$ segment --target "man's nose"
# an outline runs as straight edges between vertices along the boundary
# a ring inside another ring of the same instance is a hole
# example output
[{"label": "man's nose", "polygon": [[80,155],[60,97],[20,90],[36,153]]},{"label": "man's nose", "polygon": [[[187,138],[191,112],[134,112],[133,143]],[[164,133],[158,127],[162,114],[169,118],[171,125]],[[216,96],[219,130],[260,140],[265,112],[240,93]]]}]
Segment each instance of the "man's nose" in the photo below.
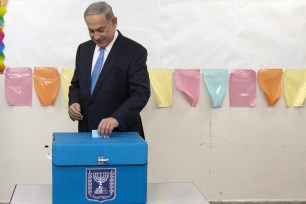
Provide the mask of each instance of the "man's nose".
[{"label": "man's nose", "polygon": [[95,32],[93,37],[94,37],[95,40],[98,40],[101,36],[102,35],[97,32]]}]

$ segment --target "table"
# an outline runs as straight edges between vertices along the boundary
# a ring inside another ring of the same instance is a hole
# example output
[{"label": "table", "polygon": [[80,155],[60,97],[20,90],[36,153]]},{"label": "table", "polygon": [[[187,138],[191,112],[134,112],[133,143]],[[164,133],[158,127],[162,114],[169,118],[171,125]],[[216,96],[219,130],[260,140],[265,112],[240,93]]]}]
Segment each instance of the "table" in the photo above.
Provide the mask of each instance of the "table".
[{"label": "table", "polygon": [[[149,183],[147,191],[147,204],[205,204],[209,204],[209,203],[196,187],[193,183]],[[52,204],[52,188],[51,184],[33,184],[29,185],[16,185],[14,192],[12,196],[10,204]]]}]

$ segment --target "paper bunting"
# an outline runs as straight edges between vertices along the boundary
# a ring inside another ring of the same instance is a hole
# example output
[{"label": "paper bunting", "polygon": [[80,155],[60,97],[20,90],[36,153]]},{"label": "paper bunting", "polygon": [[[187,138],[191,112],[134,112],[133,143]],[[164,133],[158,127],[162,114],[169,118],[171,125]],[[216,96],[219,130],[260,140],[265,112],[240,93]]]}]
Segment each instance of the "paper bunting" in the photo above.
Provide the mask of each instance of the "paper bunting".
[{"label": "paper bunting", "polygon": [[58,73],[56,68],[52,68],[37,67],[34,71],[34,86],[37,94],[42,105],[46,105],[45,106],[53,104],[57,95],[58,90],[60,82],[59,74]]},{"label": "paper bunting", "polygon": [[190,102],[192,107],[195,107],[199,100],[200,92],[200,70],[198,69],[175,69],[174,74],[175,82],[177,89],[184,93],[188,98]]},{"label": "paper bunting", "polygon": [[31,68],[7,68],[5,74],[5,96],[7,101],[9,105],[14,106],[31,106],[32,104],[32,72]]},{"label": "paper bunting", "polygon": [[152,69],[154,70],[149,70],[150,81],[153,91],[156,103],[159,108],[166,107],[171,107],[172,105],[172,90],[172,70],[166,69]]},{"label": "paper bunting", "polygon": [[71,84],[71,82],[74,72],[75,69],[73,68],[62,68],[61,73],[61,81],[62,89],[64,96],[65,101],[68,106],[69,101],[69,97],[68,96],[69,92],[69,88]]},{"label": "paper bunting", "polygon": [[303,106],[306,95],[306,70],[304,69],[293,69],[289,70],[285,70],[284,73],[284,93],[286,102],[286,106],[299,107]]},{"label": "paper bunting", "polygon": [[225,69],[203,69],[202,72],[204,81],[208,90],[211,100],[213,108],[217,108],[221,107],[226,93],[227,92],[228,82],[228,71]]},{"label": "paper bunting", "polygon": [[[32,106],[32,78],[34,78],[34,87],[38,97],[42,105],[50,105],[54,104],[61,82],[65,101],[68,106],[68,97],[69,89],[74,72],[74,68],[61,68],[61,78],[56,68],[50,67],[36,67],[32,76],[32,68],[7,68],[5,71],[5,96],[9,105],[16,106]],[[217,108],[221,107],[229,85],[229,97],[230,107],[254,107],[256,104],[256,71],[247,69],[237,69],[233,70],[228,79],[228,70],[224,69],[202,69],[203,80],[210,96],[213,108]],[[175,69],[173,74],[173,69],[148,69],[152,92],[155,98],[156,103],[158,108],[167,107],[171,107],[173,102],[173,76],[177,89],[182,92],[193,107],[197,105],[200,95],[200,81],[201,75],[199,69]],[[276,103],[282,94],[282,86],[284,86],[284,94],[287,106],[298,107],[303,106],[306,95],[306,69],[292,69],[283,71],[282,69],[259,69],[257,73],[257,80],[266,97],[269,106],[273,107]]]},{"label": "paper bunting", "polygon": [[283,70],[281,69],[261,69],[259,70],[258,71],[258,81],[261,88],[265,94],[266,97],[269,105],[271,107],[273,107],[282,94],[282,85]]},{"label": "paper bunting", "polygon": [[5,57],[3,52],[4,48],[4,45],[3,40],[5,35],[4,34],[3,29],[5,24],[4,23],[4,16],[6,13],[6,0],[1,0],[0,11],[0,73],[3,73],[5,68],[4,61],[4,57]]},{"label": "paper bunting", "polygon": [[229,86],[230,98],[230,106],[233,107],[254,107],[256,104],[256,72],[252,70],[244,69],[236,69],[231,73],[230,78]]}]

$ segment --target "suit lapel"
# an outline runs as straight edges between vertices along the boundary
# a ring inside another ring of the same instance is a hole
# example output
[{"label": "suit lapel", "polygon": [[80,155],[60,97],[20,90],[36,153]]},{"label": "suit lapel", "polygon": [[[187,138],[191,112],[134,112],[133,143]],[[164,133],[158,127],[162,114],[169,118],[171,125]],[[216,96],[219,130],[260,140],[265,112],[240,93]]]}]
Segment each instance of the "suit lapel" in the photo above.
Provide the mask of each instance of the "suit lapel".
[{"label": "suit lapel", "polygon": [[85,86],[89,87],[87,88],[88,92],[88,96],[92,95],[91,94],[90,92],[91,82],[91,75],[92,63],[96,63],[92,61],[95,49],[95,45],[96,46],[94,42],[92,41],[91,41],[92,43],[90,44],[88,52],[85,54],[87,55],[85,59],[89,59],[86,61],[85,68],[86,68],[85,75],[86,78],[90,80],[84,80],[88,82],[89,83]]},{"label": "suit lapel", "polygon": [[102,70],[100,74],[94,90],[92,96],[93,97],[103,84],[103,83],[110,73],[111,70],[115,64],[118,60],[116,59],[119,59],[121,50],[123,37],[121,33],[118,31],[119,34],[104,64]]}]

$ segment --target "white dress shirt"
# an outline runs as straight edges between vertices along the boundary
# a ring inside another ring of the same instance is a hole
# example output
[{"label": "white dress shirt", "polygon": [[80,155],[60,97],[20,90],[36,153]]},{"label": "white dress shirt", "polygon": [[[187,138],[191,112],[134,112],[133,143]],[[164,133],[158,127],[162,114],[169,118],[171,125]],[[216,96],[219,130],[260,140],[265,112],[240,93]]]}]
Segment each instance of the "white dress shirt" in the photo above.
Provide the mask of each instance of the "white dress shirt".
[{"label": "white dress shirt", "polygon": [[[102,68],[104,64],[112,47],[118,36],[118,32],[116,29],[114,37],[110,44],[105,48],[103,61],[102,64]],[[92,63],[93,61],[92,65],[91,74],[92,74],[94,67],[99,55],[99,49],[101,48],[96,45],[95,48]]]}]

